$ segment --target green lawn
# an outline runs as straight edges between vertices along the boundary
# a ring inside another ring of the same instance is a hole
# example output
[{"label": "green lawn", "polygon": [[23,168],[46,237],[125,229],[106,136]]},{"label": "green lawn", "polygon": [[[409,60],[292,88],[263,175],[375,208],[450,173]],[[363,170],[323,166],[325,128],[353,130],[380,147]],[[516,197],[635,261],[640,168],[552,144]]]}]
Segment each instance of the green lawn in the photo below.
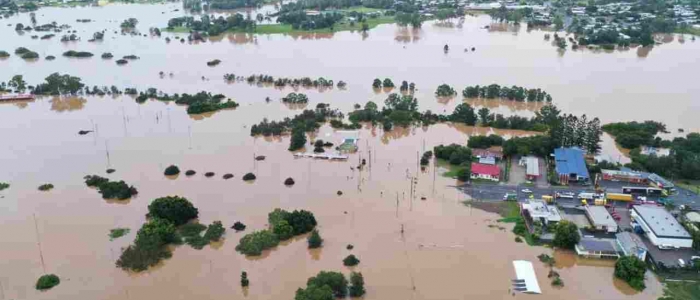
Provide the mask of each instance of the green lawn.
[{"label": "green lawn", "polygon": [[666,281],[664,289],[664,296],[658,299],[661,300],[700,300],[700,283],[694,282],[672,282]]},{"label": "green lawn", "polygon": [[677,186],[697,193],[700,192],[700,182],[696,181],[690,181],[685,180],[681,181],[677,181],[673,183]]},{"label": "green lawn", "polygon": [[380,12],[384,10],[382,9],[372,8],[360,6],[354,6],[356,7],[351,7],[343,9],[341,9],[338,11],[349,12],[367,13]]},{"label": "green lawn", "polygon": [[[333,29],[327,28],[315,30],[294,30],[291,25],[285,24],[264,24],[256,26],[256,30],[251,33],[260,34],[293,34],[316,33],[327,33],[347,31],[360,31],[362,28],[362,23],[356,22],[353,27],[346,19],[337,24]],[[382,24],[388,24],[395,23],[394,17],[381,16],[383,17],[371,18],[367,18],[367,23],[370,30]],[[164,28],[161,30],[165,32],[184,33],[188,33],[190,30],[184,27],[176,27],[172,29]],[[246,31],[235,30],[231,30],[228,32],[244,32]]]}]

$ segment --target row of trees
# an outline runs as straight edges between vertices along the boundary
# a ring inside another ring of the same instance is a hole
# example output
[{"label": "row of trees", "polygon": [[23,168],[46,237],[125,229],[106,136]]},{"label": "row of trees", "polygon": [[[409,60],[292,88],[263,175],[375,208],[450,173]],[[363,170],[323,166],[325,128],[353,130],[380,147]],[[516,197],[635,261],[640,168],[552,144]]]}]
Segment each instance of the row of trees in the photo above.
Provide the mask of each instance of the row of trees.
[{"label": "row of trees", "polygon": [[168,22],[167,29],[172,30],[176,27],[184,27],[196,32],[203,32],[210,36],[218,35],[226,31],[236,31],[251,32],[255,30],[256,22],[249,17],[244,16],[238,12],[225,18],[222,16],[217,17],[206,15],[202,15],[199,20],[189,16],[171,18]]},{"label": "row of trees", "polygon": [[343,19],[343,15],[339,13],[323,13],[316,15],[307,14],[307,12],[302,10],[298,10],[282,13],[278,16],[277,21],[281,23],[291,25],[294,30],[311,30],[324,29],[328,28],[332,31],[335,24]]},{"label": "row of trees", "polygon": [[[319,77],[315,79],[309,77],[291,78],[276,78],[270,75],[266,75],[260,74],[261,75],[238,76],[232,73],[226,73],[223,79],[230,82],[235,81],[244,81],[252,85],[273,85],[280,88],[288,86],[294,87],[317,88],[333,88],[335,82],[331,79],[327,79],[323,77]],[[342,80],[337,83],[338,88],[344,88],[347,84]]]},{"label": "row of trees", "polygon": [[479,98],[494,99],[499,98],[517,101],[542,102],[544,101],[551,102],[553,98],[548,93],[538,88],[536,89],[528,89],[523,87],[515,86],[509,87],[496,84],[492,84],[487,86],[467,86],[462,93],[465,98]]}]

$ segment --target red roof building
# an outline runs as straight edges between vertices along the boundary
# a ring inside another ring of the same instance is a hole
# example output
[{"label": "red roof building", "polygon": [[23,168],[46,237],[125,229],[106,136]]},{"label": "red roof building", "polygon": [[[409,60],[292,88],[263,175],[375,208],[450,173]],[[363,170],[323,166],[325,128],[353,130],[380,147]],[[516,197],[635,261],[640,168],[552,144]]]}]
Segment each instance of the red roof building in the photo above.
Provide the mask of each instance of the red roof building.
[{"label": "red roof building", "polygon": [[476,163],[472,163],[471,168],[471,179],[483,179],[495,181],[499,181],[500,177],[500,168],[496,165],[492,165]]}]

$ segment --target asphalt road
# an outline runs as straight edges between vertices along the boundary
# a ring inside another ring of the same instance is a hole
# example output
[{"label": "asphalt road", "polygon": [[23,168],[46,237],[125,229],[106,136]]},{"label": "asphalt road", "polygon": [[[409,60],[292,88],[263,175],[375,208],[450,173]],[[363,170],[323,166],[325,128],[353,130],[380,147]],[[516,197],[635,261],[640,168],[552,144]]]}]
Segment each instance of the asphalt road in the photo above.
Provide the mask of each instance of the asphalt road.
[{"label": "asphalt road", "polygon": [[[524,185],[487,184],[480,183],[476,184],[467,184],[456,187],[466,194],[471,196],[472,198],[484,201],[502,201],[505,194],[510,193],[516,193],[518,201],[524,201],[528,199],[530,194],[522,191],[526,189],[531,190],[535,199],[540,199],[545,195],[552,195],[556,192],[572,192],[576,195],[582,192],[595,192],[592,187],[551,188],[551,187],[546,188]],[[668,199],[672,200],[675,205],[686,205],[692,208],[700,210],[700,195],[687,190],[678,188],[678,194],[669,196]],[[559,202],[576,204],[580,201],[576,199],[567,199],[563,198],[558,200]]]}]

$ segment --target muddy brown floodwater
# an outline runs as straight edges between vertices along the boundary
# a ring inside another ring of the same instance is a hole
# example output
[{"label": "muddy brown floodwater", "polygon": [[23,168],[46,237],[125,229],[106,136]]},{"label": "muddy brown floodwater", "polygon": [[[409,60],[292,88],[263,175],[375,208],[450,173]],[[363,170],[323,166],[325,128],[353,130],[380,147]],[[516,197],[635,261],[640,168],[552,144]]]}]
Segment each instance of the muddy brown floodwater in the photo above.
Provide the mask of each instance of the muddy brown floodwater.
[{"label": "muddy brown floodwater", "polygon": [[[89,85],[147,88],[154,87],[169,93],[207,91],[220,92],[242,104],[239,108],[189,117],[182,106],[154,101],[138,104],[130,97],[40,98],[31,102],[0,103],[0,180],[12,185],[0,194],[0,299],[292,299],[296,289],[321,270],[352,271],[342,266],[342,258],[353,252],[362,263],[353,269],[365,275],[368,299],[656,299],[661,293],[661,284],[649,274],[646,291],[637,294],[613,278],[611,265],[579,260],[567,253],[555,253],[565,288],[550,288],[546,268],[535,256],[552,250],[515,243],[509,224],[504,232],[487,226],[499,216],[463,206],[464,195],[451,187],[457,182],[435,175],[433,164],[425,171],[418,170],[417,156],[439,144],[465,143],[469,136],[495,133],[510,137],[536,133],[443,124],[385,132],[375,127],[360,130],[360,151],[344,163],[296,159],[287,151],[289,137],[250,138],[249,127],[265,118],[276,120],[299,113],[278,100],[293,89],[278,89],[223,82],[224,73],[243,75],[264,73],[279,77],[324,77],[348,82],[347,90],[303,90],[310,97],[309,108],[325,102],[348,113],[356,103],[383,102],[388,92],[375,93],[369,86],[375,77],[416,82],[420,109],[449,114],[462,98],[440,101],[432,95],[438,84],[451,83],[459,92],[466,85],[494,83],[544,88],[564,112],[600,117],[603,122],[652,119],[689,130],[699,128],[698,105],[691,98],[700,89],[690,72],[697,68],[700,43],[671,41],[638,58],[636,50],[608,53],[568,51],[562,55],[542,38],[543,32],[524,30],[490,32],[481,28],[490,23],[488,16],[469,17],[459,26],[434,26],[428,21],[421,30],[398,29],[395,25],[383,25],[364,35],[350,32],[305,36],[231,34],[203,44],[166,43],[163,39],[114,35],[122,19],[136,17],[142,32],[153,26],[162,27],[170,17],[181,15],[178,4],[114,5],[94,8],[44,8],[37,12],[38,23],[58,22],[72,25],[84,41],[67,43],[29,38],[30,34],[18,35],[9,24],[30,22],[27,14],[0,20],[1,47],[10,53],[20,45],[57,59],[26,62],[14,56],[0,61],[0,79],[4,81],[19,73],[33,84],[55,71],[81,77]],[[191,200],[199,209],[202,223],[220,220],[229,228],[236,220],[247,224],[246,232],[265,228],[267,213],[277,207],[314,211],[325,243],[321,251],[308,251],[303,237],[285,243],[260,257],[246,258],[233,250],[242,234],[228,230],[223,242],[198,251],[184,246],[174,248],[173,257],[147,272],[132,275],[114,266],[121,249],[132,242],[152,199],[168,195],[181,195]],[[84,185],[82,176],[95,173],[135,185],[140,193],[124,205],[102,200],[99,194]],[[515,259],[533,260],[544,295],[536,296],[509,293]],[[540,105],[466,99],[475,106],[485,106],[502,114],[532,116]],[[46,293],[33,289],[37,278],[44,273],[57,273],[63,282]],[[161,173],[170,163],[199,172],[191,177],[164,178]],[[142,58],[122,67],[96,57],[110,51],[117,57],[133,54]],[[67,59],[59,55],[69,49],[95,52],[93,59]],[[325,125],[314,137],[338,143],[341,136]],[[127,236],[109,242],[108,231],[119,226],[133,229]],[[622,157],[609,136],[605,137],[604,152],[612,157]],[[86,38],[101,29],[109,29],[104,42],[88,43]],[[240,271],[248,271],[251,287],[245,292],[239,287]],[[230,180],[200,175],[208,171],[237,176]],[[248,184],[239,179],[247,172],[254,172],[258,179]],[[352,170],[363,157],[370,162],[365,171]],[[49,192],[38,192],[36,186],[50,182],[56,187]],[[219,57],[223,62],[217,67],[208,67],[205,62]],[[418,176],[413,200],[409,176]],[[291,188],[282,184],[287,176],[297,181]],[[447,42],[455,50],[444,55],[441,47]],[[93,18],[93,23],[75,23],[78,18]],[[255,162],[254,155],[265,155],[267,160]],[[88,135],[77,135],[79,130],[96,130]],[[461,49],[474,46],[477,51],[465,53]],[[106,168],[116,168],[116,173],[105,175]],[[160,70],[174,75],[159,77]]]}]

